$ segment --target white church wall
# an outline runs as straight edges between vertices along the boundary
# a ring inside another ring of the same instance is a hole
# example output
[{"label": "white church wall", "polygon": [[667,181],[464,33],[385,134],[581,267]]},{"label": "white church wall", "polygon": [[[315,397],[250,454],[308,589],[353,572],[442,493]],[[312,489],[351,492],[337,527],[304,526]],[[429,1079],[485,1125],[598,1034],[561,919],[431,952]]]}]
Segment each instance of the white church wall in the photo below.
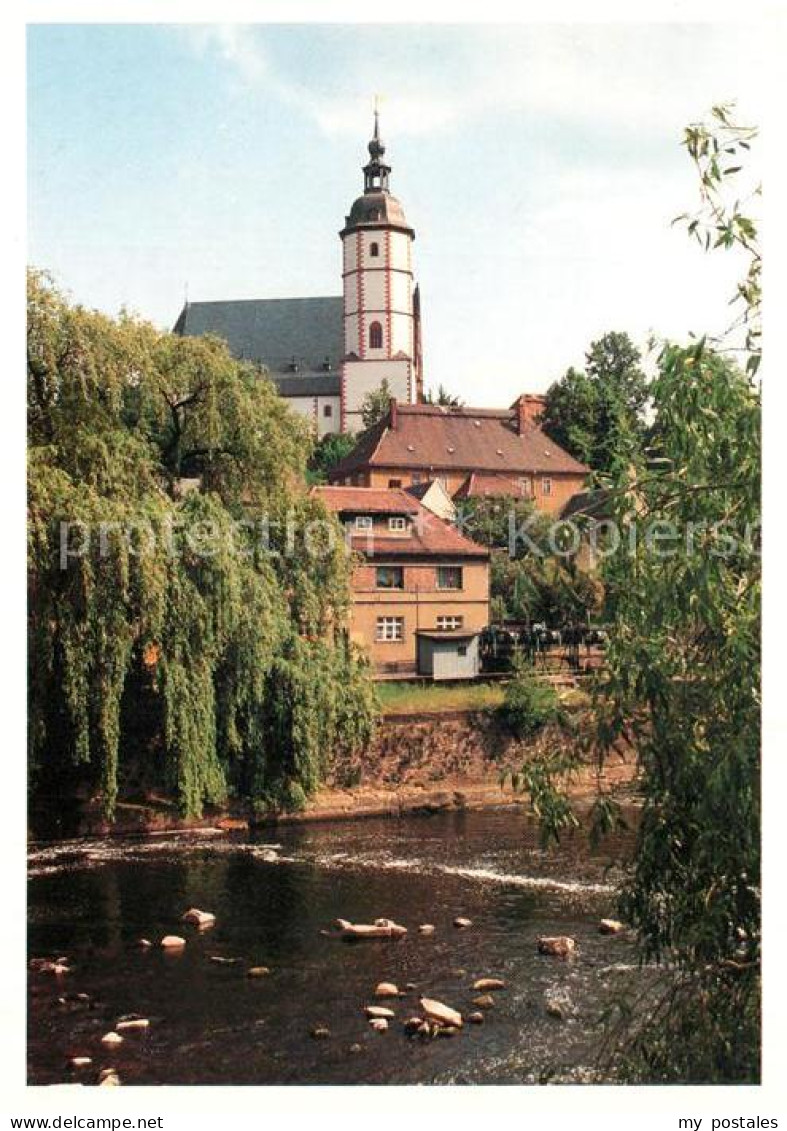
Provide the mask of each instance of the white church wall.
[{"label": "white church wall", "polygon": [[392,396],[399,401],[409,402],[409,374],[410,366],[408,360],[394,360],[385,359],[378,361],[344,362],[344,385],[346,393],[345,412],[345,429],[351,431],[359,431],[362,427],[360,408],[366,395],[378,389],[382,384],[383,380],[387,380]]}]

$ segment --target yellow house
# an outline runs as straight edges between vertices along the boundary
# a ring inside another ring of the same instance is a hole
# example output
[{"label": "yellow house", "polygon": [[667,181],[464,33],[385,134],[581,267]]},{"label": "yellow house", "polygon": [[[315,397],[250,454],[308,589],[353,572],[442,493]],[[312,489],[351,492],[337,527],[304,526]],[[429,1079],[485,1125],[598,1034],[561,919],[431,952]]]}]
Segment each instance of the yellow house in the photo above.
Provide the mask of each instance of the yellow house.
[{"label": "yellow house", "polygon": [[478,636],[489,623],[489,551],[464,536],[402,489],[327,486],[313,488],[313,494],[346,525],[350,548],[360,556],[352,578],[351,638],[368,651],[376,674],[419,674],[434,678],[471,678],[479,671]]}]

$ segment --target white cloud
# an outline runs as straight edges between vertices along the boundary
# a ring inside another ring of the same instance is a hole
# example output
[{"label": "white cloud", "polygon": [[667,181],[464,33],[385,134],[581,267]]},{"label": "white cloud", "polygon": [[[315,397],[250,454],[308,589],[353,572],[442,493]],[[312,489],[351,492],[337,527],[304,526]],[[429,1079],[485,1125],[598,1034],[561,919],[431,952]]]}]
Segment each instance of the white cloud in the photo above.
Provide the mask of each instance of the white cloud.
[{"label": "white cloud", "polygon": [[[371,50],[368,28],[359,27],[355,42],[346,37],[337,45],[327,40],[320,51],[308,57],[311,71],[308,85],[295,76],[295,68],[279,60],[268,29],[254,25],[193,25],[182,30],[199,53],[215,52],[246,84],[269,92],[313,120],[326,135],[357,134],[359,110],[382,85],[387,127],[398,136],[424,134],[459,125],[470,117],[521,109],[536,119],[589,120],[642,130],[680,127],[692,106],[698,116],[707,110],[709,100],[733,97],[745,89],[748,109],[755,114],[760,105],[762,64],[755,35],[744,27],[662,25],[481,27],[422,31],[415,25],[381,30]],[[412,50],[401,50],[402,36],[412,35]],[[439,40],[441,49],[431,52],[426,36]]]}]

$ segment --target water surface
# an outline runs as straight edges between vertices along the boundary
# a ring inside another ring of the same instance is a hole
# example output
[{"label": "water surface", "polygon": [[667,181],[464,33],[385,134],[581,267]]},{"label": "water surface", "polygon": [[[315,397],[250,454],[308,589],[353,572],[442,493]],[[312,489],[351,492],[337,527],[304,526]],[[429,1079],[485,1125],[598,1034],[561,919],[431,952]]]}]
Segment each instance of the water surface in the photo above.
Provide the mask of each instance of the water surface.
[{"label": "water surface", "polygon": [[[585,837],[576,835],[556,849],[541,850],[535,827],[520,811],[493,811],[288,827],[258,838],[201,833],[133,841],[70,841],[33,850],[30,861],[29,946],[31,956],[67,957],[73,971],[61,978],[30,972],[29,1083],[44,1084],[80,1080],[93,1085],[101,1067],[115,1065],[124,1084],[511,1084],[589,1080],[599,1050],[601,1012],[639,974],[629,937],[599,935],[598,918],[614,913],[614,863],[630,848],[624,835],[592,851]],[[487,975],[507,980],[481,1026],[467,1025],[458,1036],[425,1042],[404,1036],[403,1021],[418,1010],[419,991],[467,1013],[472,1010],[473,980]],[[389,916],[411,929],[406,939],[348,943],[326,933],[337,916],[362,923]],[[398,1019],[384,1035],[372,1031],[363,1014],[378,981],[418,987],[393,1004]],[[122,1014],[150,1017],[147,1034],[127,1037],[117,1051],[107,1052],[99,1041]],[[536,939],[543,934],[570,934],[578,940],[579,956],[570,963],[537,955]],[[210,910],[217,915],[217,926],[202,933],[178,921],[190,905]],[[189,944],[178,954],[137,948],[140,936],[157,943],[167,933],[184,934]],[[76,1073],[67,1066],[74,1055],[92,1056],[93,1066]],[[547,1015],[546,1001],[558,998],[564,1005],[562,1020]],[[270,976],[249,980],[245,971],[256,964],[271,967]],[[457,915],[472,919],[472,928],[458,931],[452,924]],[[330,1029],[330,1038],[316,1041],[310,1034],[317,1025]],[[434,923],[434,936],[419,936],[417,925]],[[241,959],[237,964],[215,964],[211,956]],[[90,994],[90,1002],[70,1000],[76,993]]]}]

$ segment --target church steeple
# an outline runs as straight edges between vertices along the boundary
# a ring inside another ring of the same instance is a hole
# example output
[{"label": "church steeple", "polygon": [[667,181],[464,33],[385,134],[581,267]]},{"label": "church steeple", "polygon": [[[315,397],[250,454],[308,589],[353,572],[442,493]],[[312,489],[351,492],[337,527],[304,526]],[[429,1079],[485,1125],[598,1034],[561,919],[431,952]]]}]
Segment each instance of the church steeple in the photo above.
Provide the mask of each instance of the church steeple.
[{"label": "church steeple", "polygon": [[364,192],[389,192],[388,180],[392,168],[384,162],[385,146],[379,135],[379,112],[375,104],[374,115],[374,129],[373,136],[368,145],[370,160],[363,168],[364,176]]}]

